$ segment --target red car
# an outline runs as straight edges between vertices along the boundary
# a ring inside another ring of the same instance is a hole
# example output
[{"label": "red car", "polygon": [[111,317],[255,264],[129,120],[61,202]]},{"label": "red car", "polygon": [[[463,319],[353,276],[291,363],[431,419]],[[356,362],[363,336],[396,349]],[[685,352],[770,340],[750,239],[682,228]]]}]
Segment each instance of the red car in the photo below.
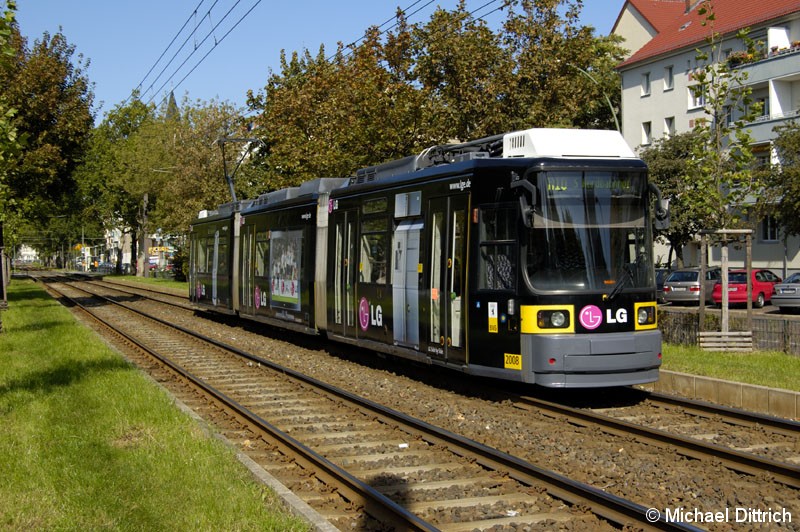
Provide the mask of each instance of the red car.
[{"label": "red car", "polygon": [[[752,272],[752,296],[753,306],[757,308],[763,307],[765,303],[771,300],[774,285],[781,282],[780,278],[769,270],[761,269],[754,269]],[[728,298],[729,304],[747,302],[747,283],[746,270],[732,270],[728,272]],[[712,294],[712,298],[717,305],[721,305],[722,299],[722,290],[721,283],[717,282],[714,286]]]}]

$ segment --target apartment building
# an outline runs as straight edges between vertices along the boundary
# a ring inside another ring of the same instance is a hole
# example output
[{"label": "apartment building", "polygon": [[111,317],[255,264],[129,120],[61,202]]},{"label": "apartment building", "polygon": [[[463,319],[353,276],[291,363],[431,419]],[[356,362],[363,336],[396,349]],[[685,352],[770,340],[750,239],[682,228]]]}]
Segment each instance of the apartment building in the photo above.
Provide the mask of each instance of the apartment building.
[{"label": "apartment building", "polygon": [[[661,136],[690,131],[698,119],[706,119],[704,103],[690,88],[696,84],[692,74],[703,65],[696,60],[697,49],[707,49],[706,41],[712,26],[704,23],[706,16],[698,13],[703,0],[626,0],[611,32],[625,38],[624,46],[629,49],[629,55],[618,67],[622,81],[622,132],[629,145],[636,150]],[[752,136],[754,153],[766,163],[777,164],[771,144],[776,135],[773,128],[800,116],[800,2],[796,0],[760,0],[756,2],[736,0],[714,0],[710,4],[715,15],[713,30],[722,36],[718,59],[727,61],[748,74],[747,84],[751,87],[753,100],[760,103],[761,116],[747,126]],[[753,267],[767,267],[782,276],[800,269],[800,239],[793,237],[786,239],[772,219],[761,220],[753,237]],[[745,44],[737,36],[737,31],[749,27],[749,38],[758,43],[759,53],[748,56]],[[699,243],[683,251],[688,263],[699,264]],[[743,263],[745,253],[732,248],[731,260]],[[708,257],[712,264],[719,259],[719,249],[711,249]],[[730,119],[736,119],[731,109]]]}]

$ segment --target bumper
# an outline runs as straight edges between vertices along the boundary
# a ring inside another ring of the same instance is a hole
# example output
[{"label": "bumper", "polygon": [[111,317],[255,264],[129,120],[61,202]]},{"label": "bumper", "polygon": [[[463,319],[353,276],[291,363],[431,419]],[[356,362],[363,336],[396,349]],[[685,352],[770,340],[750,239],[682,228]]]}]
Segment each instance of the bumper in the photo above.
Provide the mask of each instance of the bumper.
[{"label": "bumper", "polygon": [[530,367],[527,371],[531,382],[550,387],[590,387],[619,386],[648,383],[658,379],[658,369],[661,364],[661,333],[657,330],[632,333],[622,333],[587,335],[522,335],[522,359],[530,362]]},{"label": "bumper", "polygon": [[800,308],[800,295],[795,295],[789,296],[776,294],[771,297],[771,302],[773,306],[783,307],[787,307]]}]

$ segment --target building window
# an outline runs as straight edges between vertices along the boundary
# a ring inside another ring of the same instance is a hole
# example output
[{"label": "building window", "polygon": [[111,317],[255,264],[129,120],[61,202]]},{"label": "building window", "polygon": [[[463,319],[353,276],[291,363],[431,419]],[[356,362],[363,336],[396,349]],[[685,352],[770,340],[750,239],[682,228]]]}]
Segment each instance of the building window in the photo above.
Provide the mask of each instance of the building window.
[{"label": "building window", "polygon": [[754,158],[752,166],[753,171],[754,170],[768,171],[771,167],[771,147],[769,143],[765,144],[751,146],[752,153]]},{"label": "building window", "polygon": [[758,106],[758,114],[756,119],[762,119],[760,120],[768,119],[770,115],[770,110],[769,99],[767,96],[762,98],[756,98],[755,102]]},{"label": "building window", "polygon": [[731,126],[734,122],[733,115],[733,109],[731,105],[727,105],[723,107],[722,114],[722,121],[723,125],[727,126]]},{"label": "building window", "polygon": [[664,68],[664,91],[668,91],[674,89],[674,73],[673,66],[671,65]]},{"label": "building window", "polygon": [[671,137],[675,135],[675,117],[674,116],[670,117],[666,117],[664,120],[664,136]]},{"label": "building window", "polygon": [[651,91],[650,74],[649,72],[642,74],[641,95],[644,96],[649,96]]},{"label": "building window", "polygon": [[648,121],[642,123],[642,144],[647,145],[651,144],[652,140],[652,123]]},{"label": "building window", "polygon": [[693,85],[688,88],[689,92],[689,109],[695,109],[699,108],[704,107],[706,103],[705,98],[705,89],[704,85],[701,84],[697,85]]},{"label": "building window", "polygon": [[776,220],[773,216],[766,216],[761,223],[761,240],[765,242],[775,242],[779,240],[779,226]]}]

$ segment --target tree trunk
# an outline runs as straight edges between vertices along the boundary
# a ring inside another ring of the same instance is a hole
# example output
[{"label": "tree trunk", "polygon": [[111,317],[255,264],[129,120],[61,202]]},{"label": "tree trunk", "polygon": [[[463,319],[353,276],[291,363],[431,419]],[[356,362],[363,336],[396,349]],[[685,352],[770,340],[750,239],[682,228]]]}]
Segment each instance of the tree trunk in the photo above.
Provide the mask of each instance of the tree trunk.
[{"label": "tree trunk", "polygon": [[7,308],[7,302],[6,285],[7,281],[6,277],[7,273],[3,237],[3,224],[0,220],[0,334],[3,330],[2,323],[2,311]]},{"label": "tree trunk", "polygon": [[140,237],[139,248],[137,258],[137,271],[136,275],[144,277],[148,276],[149,270],[148,266],[147,245],[147,223],[148,201],[148,194],[144,193],[140,212],[140,216],[139,239]]},{"label": "tree trunk", "polygon": [[138,232],[135,228],[131,232],[131,267],[133,275],[138,275],[138,269],[137,271],[138,261],[137,259],[138,255]]}]

